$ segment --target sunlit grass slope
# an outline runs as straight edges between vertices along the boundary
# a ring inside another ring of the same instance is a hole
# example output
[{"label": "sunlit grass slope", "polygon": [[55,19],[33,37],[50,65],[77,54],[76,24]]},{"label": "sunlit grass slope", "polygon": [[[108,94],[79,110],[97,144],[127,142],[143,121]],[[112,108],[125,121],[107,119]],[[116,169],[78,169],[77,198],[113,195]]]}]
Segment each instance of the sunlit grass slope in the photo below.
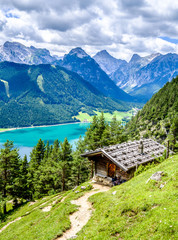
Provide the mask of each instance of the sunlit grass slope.
[{"label": "sunlit grass slope", "polygon": [[[62,235],[65,230],[70,228],[70,224],[69,215],[77,210],[77,206],[69,202],[72,200],[78,198],[83,195],[87,191],[93,187],[88,183],[81,184],[87,188],[83,190],[80,186],[74,191],[72,190],[62,194],[62,193],[46,197],[37,201],[32,205],[32,203],[28,203],[21,207],[10,215],[7,218],[5,222],[0,224],[0,230],[4,226],[16,219],[22,217],[21,219],[15,222],[10,224],[7,228],[0,233],[0,239],[5,240],[50,240],[54,239],[58,236]],[[48,206],[52,206],[51,211],[44,212],[43,209]],[[65,199],[62,203],[61,201],[65,196]],[[79,193],[75,193],[76,190]]]},{"label": "sunlit grass slope", "polygon": [[[178,228],[177,215],[178,217],[177,196],[177,186],[178,188],[176,170],[178,167],[178,154],[171,157],[155,167],[150,169],[127,182],[119,186],[113,187],[109,191],[102,193],[97,193],[89,198],[93,205],[94,210],[91,218],[81,231],[78,234],[77,240],[106,240],[113,239],[118,240],[127,239],[138,240],[157,239],[161,240],[178,239],[176,231]],[[7,240],[51,240],[61,236],[63,232],[70,228],[70,224],[69,215],[78,210],[77,206],[70,203],[70,201],[81,196],[91,189],[90,183],[81,184],[87,188],[82,190],[80,186],[74,191],[70,191],[46,197],[37,201],[33,205],[30,203],[25,204],[15,211],[9,214],[5,222],[1,223],[0,230],[4,226],[20,217],[21,219],[9,225],[5,230],[0,233],[0,239]],[[156,171],[163,171],[164,175],[159,182],[151,180],[147,183],[147,181]],[[52,206],[50,211],[44,213],[43,209],[48,206]],[[161,184],[165,186],[162,189]],[[77,194],[75,191],[79,191]]]},{"label": "sunlit grass slope", "polygon": [[[163,163],[153,168],[146,171],[129,181],[119,186],[113,188],[107,192],[94,195],[89,199],[91,201],[95,210],[93,215],[86,226],[81,231],[76,239],[84,240],[98,240],[119,239],[144,240],[149,239],[153,240],[160,239],[158,240],[178,239],[178,236],[176,232],[178,229],[178,223],[177,219],[178,213],[178,204],[177,200],[178,194],[177,187],[178,187],[176,171],[178,167],[178,155],[176,155],[163,162]],[[164,175],[161,181],[157,182],[152,180],[146,183],[153,173],[158,171],[163,171]],[[161,184],[165,184],[163,188],[160,188]],[[115,196],[113,193],[116,191]]]}]

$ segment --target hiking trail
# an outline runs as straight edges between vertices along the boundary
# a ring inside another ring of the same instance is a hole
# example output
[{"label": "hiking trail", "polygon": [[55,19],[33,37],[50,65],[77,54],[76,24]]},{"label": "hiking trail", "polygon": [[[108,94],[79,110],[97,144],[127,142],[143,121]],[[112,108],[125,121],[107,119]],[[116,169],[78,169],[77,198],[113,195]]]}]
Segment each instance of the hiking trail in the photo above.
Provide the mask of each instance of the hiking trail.
[{"label": "hiking trail", "polygon": [[71,228],[65,232],[64,232],[62,236],[57,238],[56,240],[66,240],[71,238],[75,238],[77,233],[86,225],[88,221],[91,217],[92,213],[92,205],[88,200],[89,197],[95,194],[100,192],[104,192],[110,189],[110,187],[101,185],[94,183],[93,185],[93,189],[89,192],[85,193],[83,196],[76,200],[72,200],[71,203],[79,206],[78,211],[75,212],[69,216],[71,224]]}]

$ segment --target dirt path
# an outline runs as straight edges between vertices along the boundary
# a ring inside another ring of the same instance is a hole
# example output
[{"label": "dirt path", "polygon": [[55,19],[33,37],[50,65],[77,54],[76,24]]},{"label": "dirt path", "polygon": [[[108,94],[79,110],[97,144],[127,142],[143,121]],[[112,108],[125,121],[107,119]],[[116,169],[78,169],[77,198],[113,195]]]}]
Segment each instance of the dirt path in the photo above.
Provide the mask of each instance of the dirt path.
[{"label": "dirt path", "polygon": [[4,230],[11,224],[21,219],[23,217],[18,217],[18,218],[12,221],[7,224],[1,229],[0,228],[0,233]]},{"label": "dirt path", "polygon": [[[12,221],[8,223],[2,228],[0,229],[0,233],[4,230],[11,224],[22,219],[24,217],[32,212],[37,209],[41,209],[42,206],[46,204],[50,201],[51,201],[51,199],[49,200],[34,208],[29,212],[27,212],[22,216],[19,217]],[[43,213],[44,212],[47,212],[51,210],[52,206],[50,204],[49,206],[42,208]],[[55,199],[52,204],[53,205],[55,204],[57,200],[61,198],[61,196],[56,196],[53,198],[52,199]],[[29,205],[29,206],[34,205],[37,201],[33,202],[32,201]]]},{"label": "dirt path", "polygon": [[88,192],[83,196],[80,198],[76,200],[71,201],[72,205],[73,204],[79,205],[79,210],[70,215],[71,228],[64,233],[62,237],[57,238],[57,240],[64,240],[69,239],[76,236],[76,235],[86,224],[90,218],[92,214],[92,206],[90,202],[88,200],[89,197],[99,192],[103,192],[109,190],[110,188],[111,187],[104,186],[97,184],[93,184],[93,189],[89,192]]}]

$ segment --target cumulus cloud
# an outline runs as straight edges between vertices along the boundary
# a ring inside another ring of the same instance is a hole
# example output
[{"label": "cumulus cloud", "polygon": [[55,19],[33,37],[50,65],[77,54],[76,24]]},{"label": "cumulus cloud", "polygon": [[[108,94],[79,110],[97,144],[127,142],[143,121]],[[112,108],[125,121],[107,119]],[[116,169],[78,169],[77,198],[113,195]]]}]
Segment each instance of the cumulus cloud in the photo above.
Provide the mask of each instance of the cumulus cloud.
[{"label": "cumulus cloud", "polygon": [[169,39],[175,39],[175,36],[178,36],[178,4],[177,0],[110,0],[57,0],[52,0],[48,1],[40,0],[0,0],[1,9],[0,12],[0,42],[2,45],[4,40],[13,41],[19,41],[23,44],[49,48],[55,54],[62,55],[74,47],[78,46],[82,47],[92,55],[98,51],[104,49],[108,50],[114,56],[120,58],[129,59],[131,54],[136,53],[143,55],[149,54],[153,52],[159,52],[163,53],[172,52],[178,52],[177,42],[170,42]]}]

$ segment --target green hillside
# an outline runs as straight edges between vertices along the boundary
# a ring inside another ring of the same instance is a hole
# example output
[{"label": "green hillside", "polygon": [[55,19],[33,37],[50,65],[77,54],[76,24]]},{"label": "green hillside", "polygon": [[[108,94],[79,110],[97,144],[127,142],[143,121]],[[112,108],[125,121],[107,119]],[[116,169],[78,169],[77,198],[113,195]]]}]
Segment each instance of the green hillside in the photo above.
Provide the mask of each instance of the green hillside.
[{"label": "green hillside", "polygon": [[138,138],[141,136],[145,137],[149,137],[153,136],[157,140],[163,141],[168,139],[175,143],[177,139],[178,135],[178,76],[170,82],[166,83],[164,87],[157,93],[144,105],[143,109],[139,111],[137,115],[128,123],[127,128],[128,134],[133,138]]},{"label": "green hillside", "polygon": [[116,102],[111,99],[112,98],[106,97],[77,74],[69,71],[59,66],[47,65],[28,65],[6,62],[2,62],[0,65],[0,128],[16,127],[55,124],[75,121],[72,117],[77,115],[81,111],[91,114],[94,110],[99,111],[113,112],[116,110],[125,111],[130,109],[129,103],[120,102]]},{"label": "green hillside", "polygon": [[[119,186],[113,187],[109,191],[95,194],[89,198],[93,205],[94,210],[92,216],[88,222],[77,235],[76,239],[86,240],[131,239],[135,240],[160,239],[164,240],[171,239],[177,239],[178,236],[176,231],[177,227],[177,207],[176,203],[177,197],[177,178],[176,170],[178,166],[178,154],[171,157],[155,167],[148,170],[135,177],[129,181]],[[58,237],[70,227],[69,215],[78,210],[76,204],[71,204],[71,200],[76,199],[91,191],[91,183],[82,184],[85,189],[80,186],[74,191],[70,191],[46,197],[33,203],[26,203],[18,209],[9,213],[5,221],[1,223],[0,228],[7,226],[0,234],[0,239],[7,240],[32,240],[36,239],[41,240],[52,240]],[[161,181],[157,182],[152,180],[146,183],[153,173],[158,171],[163,171],[163,175]],[[51,206],[51,209],[45,212],[43,208]],[[165,185],[161,188],[161,184]],[[15,223],[11,221],[16,220]]]}]

